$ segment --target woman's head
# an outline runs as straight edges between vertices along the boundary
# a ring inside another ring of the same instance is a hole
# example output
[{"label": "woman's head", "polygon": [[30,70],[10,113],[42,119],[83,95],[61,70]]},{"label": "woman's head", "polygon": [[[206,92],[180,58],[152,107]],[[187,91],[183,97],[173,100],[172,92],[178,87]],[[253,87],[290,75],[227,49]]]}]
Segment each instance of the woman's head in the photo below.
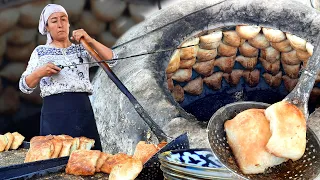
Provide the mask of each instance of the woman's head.
[{"label": "woman's head", "polygon": [[69,31],[69,27],[70,25],[68,19],[68,15],[66,11],[62,6],[55,4],[48,4],[43,10],[40,16],[39,25],[39,32],[43,35],[47,35],[47,44],[51,43],[53,40],[62,41],[66,39],[68,39]]}]

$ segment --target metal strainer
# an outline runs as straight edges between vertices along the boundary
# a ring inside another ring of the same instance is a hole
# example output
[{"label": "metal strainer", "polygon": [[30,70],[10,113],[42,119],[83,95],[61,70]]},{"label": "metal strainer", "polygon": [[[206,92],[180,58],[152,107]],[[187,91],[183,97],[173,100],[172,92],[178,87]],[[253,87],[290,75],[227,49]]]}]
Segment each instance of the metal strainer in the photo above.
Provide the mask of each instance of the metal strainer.
[{"label": "metal strainer", "polygon": [[[302,158],[294,162],[290,160],[277,166],[272,167],[266,170],[264,174],[248,175],[244,175],[240,170],[233,155],[232,151],[228,144],[226,137],[226,133],[224,129],[224,125],[225,121],[234,118],[239,113],[248,109],[255,108],[266,109],[269,105],[264,103],[254,102],[237,102],[221,108],[212,116],[207,127],[208,131],[208,137],[211,148],[213,152],[224,165],[236,174],[239,178],[252,179],[312,179],[316,178],[320,171],[320,145],[317,137],[310,128],[307,128],[307,141],[305,153]],[[287,101],[297,106],[304,114],[306,119],[308,118],[308,102],[311,90],[314,85],[316,76],[320,69],[320,36],[319,34],[316,44],[313,55],[309,61],[306,70],[302,73],[296,86],[293,91],[289,93],[283,101]]]}]

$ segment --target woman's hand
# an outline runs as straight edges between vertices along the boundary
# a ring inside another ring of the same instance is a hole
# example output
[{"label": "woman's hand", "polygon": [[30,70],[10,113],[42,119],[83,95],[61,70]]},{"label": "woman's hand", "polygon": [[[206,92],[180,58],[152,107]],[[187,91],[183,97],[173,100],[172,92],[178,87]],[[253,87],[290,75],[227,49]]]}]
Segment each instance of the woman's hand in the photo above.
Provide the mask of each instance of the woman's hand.
[{"label": "woman's hand", "polygon": [[84,38],[84,40],[90,44],[92,43],[93,39],[88,35],[86,31],[82,29],[77,29],[79,30],[75,30],[72,32],[72,36],[71,39],[79,43],[80,43],[80,39],[83,38]]},{"label": "woman's hand", "polygon": [[55,74],[58,74],[61,70],[62,69],[52,63],[48,63],[46,64],[45,65],[41,67],[36,70],[36,73],[39,78],[45,77],[49,77]]}]

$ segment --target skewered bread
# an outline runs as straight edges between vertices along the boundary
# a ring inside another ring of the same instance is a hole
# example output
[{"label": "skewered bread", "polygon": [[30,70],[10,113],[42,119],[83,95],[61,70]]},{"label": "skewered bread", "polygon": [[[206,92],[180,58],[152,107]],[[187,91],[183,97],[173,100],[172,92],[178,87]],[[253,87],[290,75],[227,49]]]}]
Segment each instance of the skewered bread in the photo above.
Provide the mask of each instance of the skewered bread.
[{"label": "skewered bread", "polygon": [[98,150],[88,150],[80,149],[82,150],[77,150],[71,153],[70,158],[68,161],[68,163],[65,170],[67,174],[80,175],[94,175],[94,174],[96,170],[96,164],[101,152]]},{"label": "skewered bread", "polygon": [[287,160],[284,158],[280,158],[273,155],[267,151],[266,146],[271,135],[269,122],[266,118],[264,114],[264,110],[260,109],[250,109],[244,111],[240,113],[235,117],[231,120],[227,120],[224,125],[226,132],[228,143],[230,146],[239,166],[239,167],[244,174],[254,174],[263,173],[266,168],[276,165],[280,164]]},{"label": "skewered bread", "polygon": [[286,101],[282,101],[271,105],[266,109],[265,114],[266,118],[270,121],[270,128],[272,136],[270,138],[266,146],[269,152],[279,157],[291,159],[294,161],[300,159],[303,155],[305,151],[306,145],[306,120],[302,112],[299,108],[292,104]]}]

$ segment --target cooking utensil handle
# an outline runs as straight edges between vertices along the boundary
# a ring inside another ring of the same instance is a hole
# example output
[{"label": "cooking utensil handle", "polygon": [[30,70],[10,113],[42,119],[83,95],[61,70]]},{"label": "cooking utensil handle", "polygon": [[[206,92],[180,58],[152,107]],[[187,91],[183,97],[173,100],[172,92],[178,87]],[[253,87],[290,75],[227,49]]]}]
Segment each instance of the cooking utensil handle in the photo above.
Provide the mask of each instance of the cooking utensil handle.
[{"label": "cooking utensil handle", "polygon": [[315,80],[320,69],[320,34],[317,38],[316,42],[316,46],[314,47],[313,54],[309,60],[306,68],[302,73],[297,84],[293,90],[288,94],[284,100],[290,102],[300,108],[304,114],[307,120],[309,115],[308,110],[308,102],[310,95],[312,89],[315,83]]},{"label": "cooking utensil handle", "polygon": [[[148,124],[152,131],[157,137],[160,143],[163,140],[167,142],[168,137],[157,124],[153,121],[149,115],[141,105],[129,91],[124,85],[113,72],[110,68],[107,63],[103,62],[101,62],[97,64],[99,64],[107,74],[108,76],[116,85],[121,91],[124,94],[128,97],[129,101],[133,104],[135,109],[143,120]],[[97,62],[102,60],[102,59],[91,47],[82,37],[80,40],[81,43],[89,53]]]}]

